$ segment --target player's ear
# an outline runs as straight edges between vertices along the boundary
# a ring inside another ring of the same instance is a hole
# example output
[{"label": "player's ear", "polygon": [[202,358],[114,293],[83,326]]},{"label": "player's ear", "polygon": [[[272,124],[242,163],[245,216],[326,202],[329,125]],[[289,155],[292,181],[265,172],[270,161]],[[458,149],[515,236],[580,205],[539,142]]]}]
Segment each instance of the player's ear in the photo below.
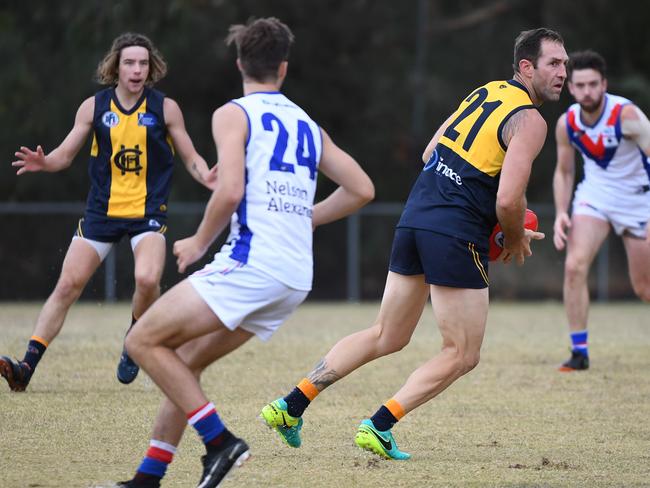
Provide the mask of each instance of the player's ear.
[{"label": "player's ear", "polygon": [[521,59],[519,62],[519,70],[522,74],[524,76],[527,78],[532,78],[533,70],[534,72],[535,67],[532,61],[527,59]]}]

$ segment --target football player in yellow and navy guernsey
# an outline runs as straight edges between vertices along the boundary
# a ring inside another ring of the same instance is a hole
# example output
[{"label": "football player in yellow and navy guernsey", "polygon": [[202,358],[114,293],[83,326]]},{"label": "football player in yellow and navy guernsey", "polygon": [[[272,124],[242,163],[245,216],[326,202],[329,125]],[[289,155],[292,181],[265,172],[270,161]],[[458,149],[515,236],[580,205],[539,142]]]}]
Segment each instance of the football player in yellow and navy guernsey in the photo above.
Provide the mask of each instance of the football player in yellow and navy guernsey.
[{"label": "football player in yellow and navy guernsey", "polygon": [[[73,128],[60,145],[46,155],[40,145],[33,151],[26,147],[20,148],[13,163],[18,175],[40,171],[55,172],[68,168],[91,132],[93,137],[89,162],[90,188],[84,217],[79,222],[64,260],[60,276],[55,288],[40,312],[23,360],[18,362],[6,356],[0,356],[0,372],[14,392],[25,390],[45,350],[61,330],[67,311],[80,295],[89,280],[115,243],[125,236],[129,237],[134,256],[135,289],[132,307],[132,325],[160,295],[159,284],[165,261],[165,240],[167,203],[176,151],[193,177],[208,188],[213,188],[217,171],[210,171],[204,159],[197,153],[185,128],[182,113],[177,103],[151,86],[163,78],[167,70],[165,61],[149,39],[141,34],[125,33],[115,39],[110,50],[97,68],[97,80],[108,87],[83,101],[77,112]],[[118,379],[123,383],[131,383],[138,373],[138,366],[123,352],[117,371]]]},{"label": "football player in yellow and navy guernsey", "polygon": [[546,101],[558,101],[566,76],[567,57],[560,34],[544,28],[521,32],[515,42],[513,79],[487,83],[471,92],[436,132],[423,154],[424,167],[413,187],[396,229],[385,290],[377,319],[373,326],[343,338],[329,351],[312,372],[284,397],[271,402],[262,409],[261,416],[292,447],[299,447],[303,412],[321,391],[369,361],[400,350],[408,343],[429,297],[442,338],[442,351],[412,372],[401,389],[358,426],[355,441],[358,446],[389,459],[404,460],[411,456],[397,448],[391,429],[403,416],[436,396],[477,365],[486,324],[488,308],[488,239],[497,220],[501,225],[505,236],[503,261],[521,264],[531,254],[530,239],[542,239],[543,234],[524,229],[525,193],[533,162],[544,144],[548,126],[536,108]]}]

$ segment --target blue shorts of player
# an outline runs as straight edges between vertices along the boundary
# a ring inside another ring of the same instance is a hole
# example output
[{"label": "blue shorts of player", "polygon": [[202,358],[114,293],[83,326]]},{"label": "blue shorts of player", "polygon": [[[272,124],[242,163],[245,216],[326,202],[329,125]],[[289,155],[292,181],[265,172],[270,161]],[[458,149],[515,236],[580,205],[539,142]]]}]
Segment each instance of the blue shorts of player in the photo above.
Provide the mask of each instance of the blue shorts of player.
[{"label": "blue shorts of player", "polygon": [[426,283],[436,285],[460,288],[482,289],[488,287],[488,250],[465,240],[430,231],[410,228],[397,228],[394,237],[389,267],[390,271],[404,275],[415,275],[424,274]]},{"label": "blue shorts of player", "polygon": [[115,243],[119,241],[123,236],[127,235],[131,238],[146,232],[155,232],[163,234],[167,231],[167,227],[162,219],[158,218],[120,219],[86,214],[84,218],[80,219],[75,234],[77,236],[96,241]]}]

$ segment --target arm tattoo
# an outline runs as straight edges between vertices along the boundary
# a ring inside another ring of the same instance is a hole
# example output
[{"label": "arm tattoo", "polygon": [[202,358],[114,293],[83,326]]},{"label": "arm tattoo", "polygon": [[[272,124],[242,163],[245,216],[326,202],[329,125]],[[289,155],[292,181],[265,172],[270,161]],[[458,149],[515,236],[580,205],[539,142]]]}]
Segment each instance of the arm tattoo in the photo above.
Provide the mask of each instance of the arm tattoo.
[{"label": "arm tattoo", "polygon": [[309,380],[320,392],[341,378],[341,376],[333,369],[329,368],[324,358],[317,364],[317,365],[313,371],[308,376]]},{"label": "arm tattoo", "polygon": [[502,139],[507,147],[508,146],[512,138],[517,132],[520,129],[523,122],[523,119],[526,115],[526,110],[519,110],[516,114],[512,115],[503,128],[502,133]]}]

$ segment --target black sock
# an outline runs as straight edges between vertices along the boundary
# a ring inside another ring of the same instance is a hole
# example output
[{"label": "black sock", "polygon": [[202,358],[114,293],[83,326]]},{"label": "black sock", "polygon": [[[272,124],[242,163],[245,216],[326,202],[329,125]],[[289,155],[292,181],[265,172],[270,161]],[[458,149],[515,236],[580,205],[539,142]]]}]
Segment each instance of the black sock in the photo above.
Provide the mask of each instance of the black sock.
[{"label": "black sock", "polygon": [[382,405],[377,411],[371,418],[371,422],[372,421],[376,429],[380,431],[386,431],[391,429],[398,420],[389,410],[385,405]]},{"label": "black sock", "polygon": [[137,471],[133,479],[135,481],[140,485],[153,488],[154,487],[160,487],[161,478],[152,474],[144,473]]},{"label": "black sock", "polygon": [[30,375],[33,373],[46,350],[47,346],[37,340],[31,339],[28,344],[26,352],[23,361],[29,365],[31,371]]},{"label": "black sock", "polygon": [[296,386],[284,399],[287,404],[287,413],[293,417],[298,417],[302,416],[304,412],[309,405],[310,401],[304,393]]}]

